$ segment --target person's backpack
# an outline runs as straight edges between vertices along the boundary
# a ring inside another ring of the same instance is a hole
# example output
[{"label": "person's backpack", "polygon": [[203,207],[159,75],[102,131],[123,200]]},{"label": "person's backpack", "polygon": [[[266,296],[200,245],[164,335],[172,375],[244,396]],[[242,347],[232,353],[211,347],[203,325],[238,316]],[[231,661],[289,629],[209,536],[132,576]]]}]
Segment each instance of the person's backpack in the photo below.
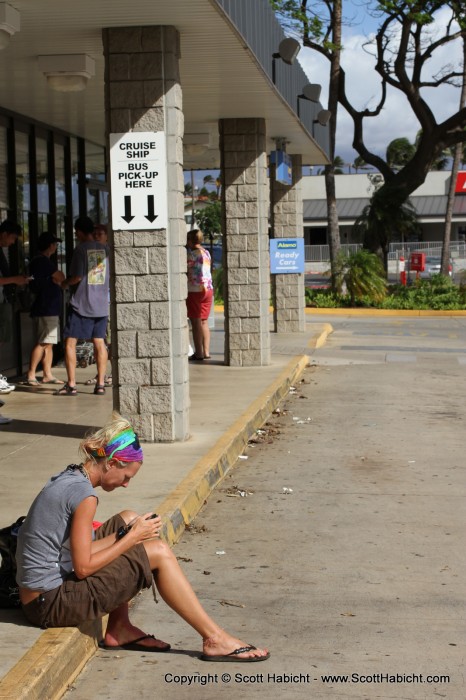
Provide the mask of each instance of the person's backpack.
[{"label": "person's backpack", "polygon": [[16,560],[17,538],[19,529],[26,516],[21,516],[11,525],[0,529],[0,553],[1,557],[0,574],[0,608],[15,608],[20,606],[19,592],[16,580]]}]

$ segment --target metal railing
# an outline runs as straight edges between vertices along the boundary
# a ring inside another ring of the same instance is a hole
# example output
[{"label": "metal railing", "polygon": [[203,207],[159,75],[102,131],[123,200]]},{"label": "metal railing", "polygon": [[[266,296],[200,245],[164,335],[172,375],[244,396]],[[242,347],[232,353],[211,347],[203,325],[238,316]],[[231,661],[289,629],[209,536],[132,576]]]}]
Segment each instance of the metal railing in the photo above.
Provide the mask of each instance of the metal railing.
[{"label": "metal railing", "polygon": [[[442,241],[431,241],[429,242],[395,242],[390,244],[388,258],[389,261],[397,261],[402,254],[405,258],[409,258],[411,252],[422,252],[430,256],[441,256],[443,244]],[[305,245],[305,262],[330,262],[329,245]],[[466,242],[452,241],[450,244],[450,256],[454,259],[466,259]],[[345,254],[351,254],[363,248],[361,244],[353,243],[355,244],[341,244],[341,251]]]},{"label": "metal railing", "polygon": [[[329,246],[328,244],[326,245],[305,245],[305,262],[326,262],[330,261]],[[350,254],[356,252],[362,248],[362,244],[341,244],[341,251],[345,254]]]},{"label": "metal railing", "polygon": [[[424,253],[428,256],[442,256],[443,241],[431,241],[427,242],[407,242],[403,243],[399,242],[390,244],[388,260],[397,260],[402,253],[406,259],[413,252],[420,252]],[[452,241],[450,244],[450,256],[453,258],[466,258],[466,242]]]}]

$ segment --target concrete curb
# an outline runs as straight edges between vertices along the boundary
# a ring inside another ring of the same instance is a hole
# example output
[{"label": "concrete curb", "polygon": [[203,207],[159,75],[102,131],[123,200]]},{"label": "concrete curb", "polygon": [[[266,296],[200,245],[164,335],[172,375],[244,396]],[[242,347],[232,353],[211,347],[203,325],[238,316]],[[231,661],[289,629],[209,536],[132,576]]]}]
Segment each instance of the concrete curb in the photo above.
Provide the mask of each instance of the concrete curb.
[{"label": "concrete curb", "polygon": [[322,347],[325,343],[329,335],[333,332],[333,328],[330,323],[322,324],[323,328],[320,332],[315,334],[308,342],[308,347],[316,349]]},{"label": "concrete curb", "polygon": [[[279,402],[302,373],[309,362],[307,354],[292,358],[275,381],[265,390],[233,424],[207,453],[197,463],[188,475],[170,495],[157,507],[157,511],[166,521],[163,531],[164,540],[172,545],[179,539],[186,525],[193,520],[213,490],[233,466],[256,430],[266,421]],[[103,635],[103,620],[92,623],[86,623],[78,628],[57,628],[45,630],[34,645],[0,681],[0,700],[59,700],[87,662],[92,658]],[[320,348],[331,330],[330,324],[323,324],[325,329],[310,340],[310,345]]]},{"label": "concrete curb", "polygon": [[103,636],[103,620],[99,620],[92,623],[86,623],[78,628],[57,628],[45,630],[37,641],[30,649],[0,682],[0,699],[8,700],[59,700],[72,682],[95,653],[98,642]]},{"label": "concrete curb", "polygon": [[375,317],[382,316],[430,317],[447,316],[466,316],[466,310],[404,310],[357,308],[314,308],[306,307],[305,312],[308,315],[320,316],[319,315],[329,316],[333,315],[338,316],[371,316]]}]

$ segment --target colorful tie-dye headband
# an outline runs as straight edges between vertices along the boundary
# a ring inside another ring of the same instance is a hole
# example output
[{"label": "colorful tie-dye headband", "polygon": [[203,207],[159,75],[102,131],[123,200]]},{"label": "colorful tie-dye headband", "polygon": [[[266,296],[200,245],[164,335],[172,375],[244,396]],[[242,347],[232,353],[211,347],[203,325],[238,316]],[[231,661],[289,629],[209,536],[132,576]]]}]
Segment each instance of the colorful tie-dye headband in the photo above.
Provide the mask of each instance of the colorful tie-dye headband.
[{"label": "colorful tie-dye headband", "polygon": [[143,461],[143,452],[139,442],[138,437],[132,428],[128,428],[114,437],[106,446],[92,452],[93,456],[98,457],[106,457],[110,459],[117,453],[116,458],[120,461],[131,462],[135,461],[139,462]]}]

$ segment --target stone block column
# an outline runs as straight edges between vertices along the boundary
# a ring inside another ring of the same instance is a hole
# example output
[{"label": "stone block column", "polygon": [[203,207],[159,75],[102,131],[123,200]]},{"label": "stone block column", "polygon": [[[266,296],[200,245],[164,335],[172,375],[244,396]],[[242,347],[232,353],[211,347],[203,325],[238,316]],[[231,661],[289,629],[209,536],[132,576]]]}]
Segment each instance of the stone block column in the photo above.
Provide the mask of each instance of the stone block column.
[{"label": "stone block column", "polygon": [[147,132],[165,132],[167,147],[167,196],[168,218],[167,229],[125,231],[115,229],[110,244],[112,250],[111,269],[112,369],[115,387],[114,402],[117,409],[132,422],[144,441],[170,441],[187,439],[189,432],[188,337],[186,306],[186,229],[184,219],[182,152],[183,122],[182,97],[179,79],[179,34],[173,27],[151,26],[104,29],[103,36],[106,69],[105,102],[108,133]]},{"label": "stone block column", "polygon": [[258,366],[270,364],[269,300],[270,296],[270,281],[268,227],[269,193],[265,137],[265,123],[264,119],[242,118],[219,120],[221,158],[224,249],[225,363],[234,366]]},{"label": "stone block column", "polygon": [[[276,238],[302,238],[304,234],[303,229],[303,209],[301,185],[302,173],[302,157],[298,155],[292,155],[292,186],[284,185],[276,181],[272,170],[271,185],[271,214],[272,236]],[[274,332],[305,332],[305,285],[304,274],[272,274],[272,295],[274,311]]]}]

